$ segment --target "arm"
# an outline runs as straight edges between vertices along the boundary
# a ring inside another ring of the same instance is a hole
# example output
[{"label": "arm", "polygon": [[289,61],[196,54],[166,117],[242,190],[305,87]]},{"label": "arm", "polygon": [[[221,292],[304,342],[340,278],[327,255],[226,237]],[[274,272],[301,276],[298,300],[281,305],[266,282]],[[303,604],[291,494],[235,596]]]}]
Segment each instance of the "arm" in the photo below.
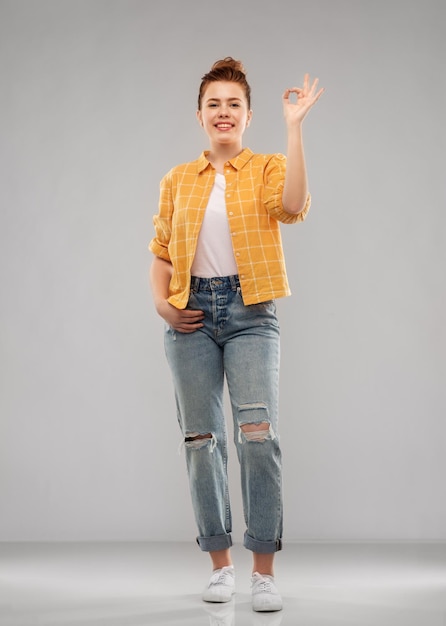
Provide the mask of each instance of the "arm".
[{"label": "arm", "polygon": [[155,307],[159,315],[173,328],[179,332],[186,333],[190,333],[195,331],[203,326],[201,322],[203,315],[202,311],[183,309],[178,309],[168,302],[169,290],[169,286],[173,270],[171,263],[159,257],[155,256],[152,263],[150,271],[150,280]]},{"label": "arm", "polygon": [[[288,213],[297,214],[301,212],[305,206],[308,194],[308,187],[302,135],[302,123],[308,112],[323,93],[323,88],[316,92],[318,79],[315,79],[310,89],[308,73],[304,79],[303,88],[296,88],[287,89],[283,95],[283,107],[285,120],[287,128],[287,165],[282,199],[283,207]],[[289,99],[291,93],[297,93],[297,103],[292,103]]]}]

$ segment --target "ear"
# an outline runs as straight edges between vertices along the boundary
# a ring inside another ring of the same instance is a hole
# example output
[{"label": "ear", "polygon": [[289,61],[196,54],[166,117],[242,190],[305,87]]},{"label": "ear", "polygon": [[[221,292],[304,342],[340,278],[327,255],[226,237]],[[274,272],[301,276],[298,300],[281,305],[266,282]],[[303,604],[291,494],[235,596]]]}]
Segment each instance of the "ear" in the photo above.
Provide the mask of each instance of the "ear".
[{"label": "ear", "polygon": [[203,128],[203,124],[201,110],[197,110],[196,112],[196,116],[198,121],[201,127],[202,126]]},{"label": "ear", "polygon": [[246,126],[247,128],[250,124],[252,118],[253,112],[251,109],[248,113],[247,118]]}]

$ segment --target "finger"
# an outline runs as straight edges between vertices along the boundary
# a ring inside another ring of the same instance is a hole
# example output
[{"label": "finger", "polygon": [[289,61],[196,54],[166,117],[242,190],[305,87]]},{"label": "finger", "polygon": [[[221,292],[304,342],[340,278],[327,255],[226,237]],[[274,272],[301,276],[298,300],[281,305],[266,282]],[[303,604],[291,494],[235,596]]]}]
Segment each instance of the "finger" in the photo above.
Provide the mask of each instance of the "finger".
[{"label": "finger", "polygon": [[316,79],[314,80],[310,90],[310,93],[311,97],[315,93],[319,80],[318,78],[314,78]]},{"label": "finger", "polygon": [[295,93],[298,94],[302,92],[302,88],[297,87],[293,87],[285,90],[283,97],[284,99],[288,99],[291,93]]},{"label": "finger", "polygon": [[202,327],[203,325],[202,321],[199,319],[192,320],[179,318],[181,319],[176,320],[174,324],[173,324],[175,328],[180,329],[189,329],[194,327],[197,328]]},{"label": "finger", "polygon": [[302,87],[288,87],[288,89],[285,89],[283,96],[285,99],[285,97],[290,95],[290,93],[299,93],[299,91],[302,91]]},{"label": "finger", "polygon": [[204,318],[204,316],[195,317],[197,316],[193,317],[179,317],[177,321],[178,324],[189,325],[201,323]]},{"label": "finger", "polygon": [[304,91],[307,92],[308,92],[309,86],[309,75],[307,72],[304,76]]},{"label": "finger", "polygon": [[182,330],[186,330],[202,328],[204,324],[200,321],[191,322],[179,321],[176,325],[177,328]]},{"label": "finger", "polygon": [[203,327],[203,324],[180,324],[175,327],[175,328],[178,332],[185,333],[190,333],[194,332]]},{"label": "finger", "polygon": [[180,314],[183,317],[194,318],[204,317],[204,312],[201,310],[183,309]]},{"label": "finger", "polygon": [[194,329],[184,329],[179,327],[174,329],[181,334],[190,334],[197,331],[199,329],[192,328]]},{"label": "finger", "polygon": [[316,102],[324,92],[325,90],[325,88],[321,88],[316,94],[314,97],[313,101]]},{"label": "finger", "polygon": [[190,325],[197,324],[201,323],[204,318],[204,314],[199,316],[179,316],[177,320],[177,324],[182,325]]}]

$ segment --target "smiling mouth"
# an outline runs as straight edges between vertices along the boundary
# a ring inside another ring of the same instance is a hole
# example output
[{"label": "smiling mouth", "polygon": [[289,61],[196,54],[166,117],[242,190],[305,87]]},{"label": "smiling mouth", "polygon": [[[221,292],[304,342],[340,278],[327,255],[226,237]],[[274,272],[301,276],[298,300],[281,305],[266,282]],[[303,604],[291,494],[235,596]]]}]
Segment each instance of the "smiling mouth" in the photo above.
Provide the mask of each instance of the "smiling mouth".
[{"label": "smiling mouth", "polygon": [[233,125],[228,123],[220,123],[215,125],[217,129],[224,130],[228,130],[232,129]]}]

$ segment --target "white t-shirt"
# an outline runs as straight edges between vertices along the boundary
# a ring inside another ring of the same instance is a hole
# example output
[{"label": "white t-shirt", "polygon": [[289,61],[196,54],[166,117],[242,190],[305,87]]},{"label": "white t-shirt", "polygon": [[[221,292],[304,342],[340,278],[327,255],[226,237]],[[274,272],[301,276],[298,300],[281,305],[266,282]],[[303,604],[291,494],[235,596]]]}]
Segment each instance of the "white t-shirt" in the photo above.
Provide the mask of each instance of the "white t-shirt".
[{"label": "white t-shirt", "polygon": [[215,180],[209,199],[198,238],[196,251],[191,270],[191,275],[206,278],[235,275],[238,271],[233,251],[231,238],[226,211],[225,196],[226,181],[223,174],[216,173]]}]

